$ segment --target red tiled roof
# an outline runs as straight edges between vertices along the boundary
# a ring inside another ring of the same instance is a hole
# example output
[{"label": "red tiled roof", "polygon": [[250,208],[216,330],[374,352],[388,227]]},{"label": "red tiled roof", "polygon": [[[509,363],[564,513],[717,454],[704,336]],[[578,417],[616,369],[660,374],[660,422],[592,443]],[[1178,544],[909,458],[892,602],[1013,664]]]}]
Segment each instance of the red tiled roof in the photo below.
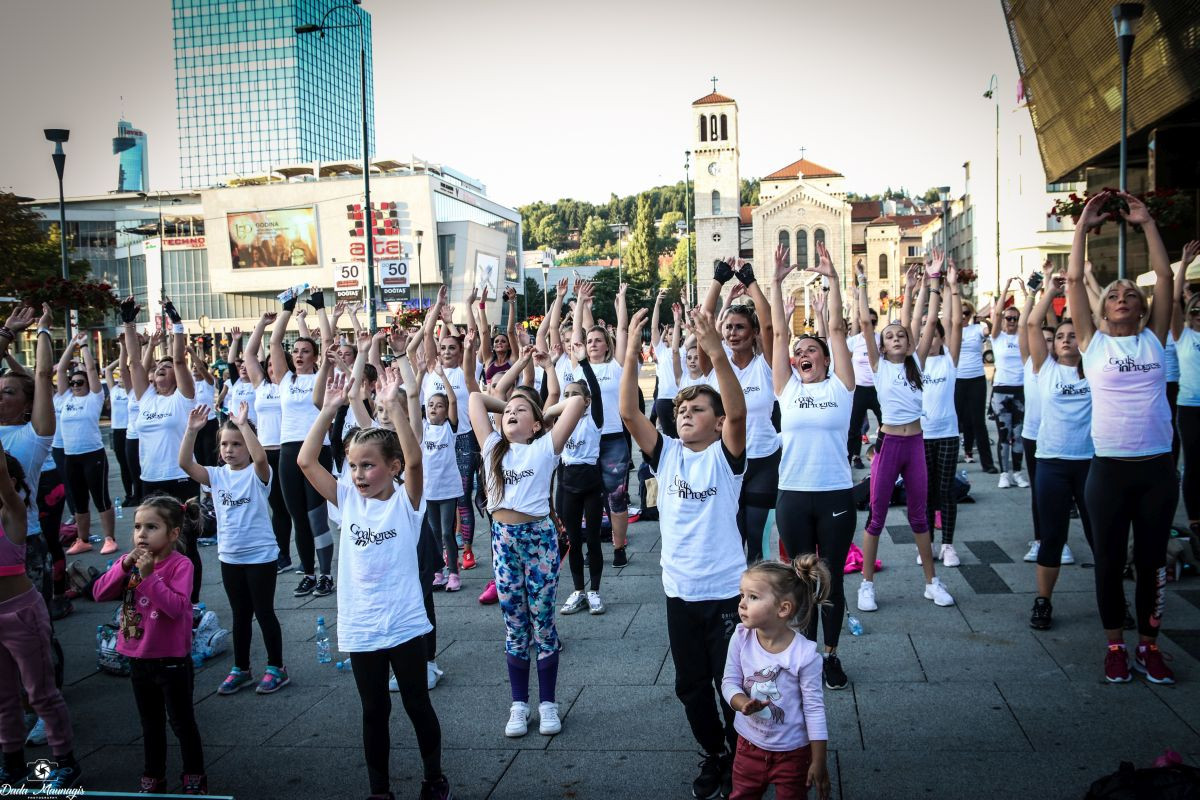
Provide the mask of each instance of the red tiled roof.
[{"label": "red tiled roof", "polygon": [[769,180],[805,177],[809,178],[820,177],[842,177],[842,174],[805,159],[801,159],[765,177],[760,180]]},{"label": "red tiled roof", "polygon": [[693,106],[699,105],[735,103],[736,101],[726,96],[713,92],[693,102]]},{"label": "red tiled roof", "polygon": [[744,205],[739,208],[740,224],[743,225],[752,225],[752,212],[757,206]]},{"label": "red tiled roof", "polygon": [[889,215],[879,216],[870,223],[871,226],[880,225],[895,224],[902,228],[910,228],[923,225],[938,217],[938,214],[917,214],[913,215]]},{"label": "red tiled roof", "polygon": [[851,216],[852,220],[857,222],[873,220],[880,216],[882,209],[882,202],[877,200],[872,201],[856,201],[851,203],[852,207],[852,212]]}]

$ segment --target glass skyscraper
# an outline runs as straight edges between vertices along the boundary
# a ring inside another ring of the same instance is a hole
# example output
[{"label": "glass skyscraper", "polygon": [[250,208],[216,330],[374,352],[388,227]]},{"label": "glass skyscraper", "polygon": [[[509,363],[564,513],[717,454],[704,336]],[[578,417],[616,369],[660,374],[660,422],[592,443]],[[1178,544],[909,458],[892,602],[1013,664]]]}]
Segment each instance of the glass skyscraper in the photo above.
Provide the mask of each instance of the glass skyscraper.
[{"label": "glass skyscraper", "polygon": [[326,24],[351,26],[320,34],[296,35],[295,26],[320,23],[325,12],[346,0],[172,0],[181,182],[185,188],[207,188],[237,176],[258,173],[282,164],[311,161],[362,160],[359,28],[354,15],[361,15],[366,44],[369,151],[374,155],[374,121],[370,15],[359,7],[335,11]]},{"label": "glass skyscraper", "polygon": [[118,181],[117,192],[143,192],[148,190],[148,162],[147,135],[142,131],[137,129],[129,122],[123,119],[119,121],[117,137],[113,138],[113,153],[119,156]]}]

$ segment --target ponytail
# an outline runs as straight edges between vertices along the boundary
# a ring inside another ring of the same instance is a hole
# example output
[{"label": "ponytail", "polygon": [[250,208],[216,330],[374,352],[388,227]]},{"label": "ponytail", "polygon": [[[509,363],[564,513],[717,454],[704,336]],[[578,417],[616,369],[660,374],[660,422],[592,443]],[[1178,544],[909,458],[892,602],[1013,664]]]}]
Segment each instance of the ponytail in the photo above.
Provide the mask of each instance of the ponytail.
[{"label": "ponytail", "polygon": [[815,554],[809,553],[798,556],[789,563],[774,561],[759,561],[746,570],[746,574],[763,578],[769,583],[780,600],[791,600],[797,609],[788,624],[801,629],[806,628],[816,607],[827,604],[830,590],[831,578],[828,566]]},{"label": "ponytail", "polygon": [[914,356],[910,354],[905,356],[904,365],[907,382],[917,391],[922,391],[923,387],[923,383],[921,371]]}]

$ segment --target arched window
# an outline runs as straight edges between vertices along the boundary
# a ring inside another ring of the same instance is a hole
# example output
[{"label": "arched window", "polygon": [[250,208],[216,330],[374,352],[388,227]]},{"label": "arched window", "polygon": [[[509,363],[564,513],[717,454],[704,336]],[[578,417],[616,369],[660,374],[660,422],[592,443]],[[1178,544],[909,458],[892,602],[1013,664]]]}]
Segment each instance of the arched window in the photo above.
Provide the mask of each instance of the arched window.
[{"label": "arched window", "polygon": [[888,278],[888,262],[886,254],[881,253],[879,257],[879,280],[885,280]]},{"label": "arched window", "polygon": [[824,244],[826,240],[826,234],[824,229],[819,228],[814,231],[813,239],[814,243],[813,262],[814,267],[818,262],[818,244]]},{"label": "arched window", "polygon": [[721,196],[719,191],[714,189],[711,193],[711,215],[719,215],[721,212]]},{"label": "arched window", "polygon": [[778,244],[790,250],[791,241],[789,232],[786,230],[780,230],[778,234]]},{"label": "arched window", "polygon": [[708,140],[707,122],[706,117],[702,115],[699,119],[699,127],[700,141],[704,142]]},{"label": "arched window", "polygon": [[796,264],[802,268],[808,264],[808,238],[807,231],[800,229],[796,231],[796,250],[792,257],[792,263]]},{"label": "arched window", "polygon": [[728,138],[727,116],[723,113],[720,117],[720,136],[721,140],[727,140]]},{"label": "arched window", "polygon": [[717,116],[714,114],[709,117],[710,130],[709,135],[710,140],[715,141],[718,139],[718,127]]}]

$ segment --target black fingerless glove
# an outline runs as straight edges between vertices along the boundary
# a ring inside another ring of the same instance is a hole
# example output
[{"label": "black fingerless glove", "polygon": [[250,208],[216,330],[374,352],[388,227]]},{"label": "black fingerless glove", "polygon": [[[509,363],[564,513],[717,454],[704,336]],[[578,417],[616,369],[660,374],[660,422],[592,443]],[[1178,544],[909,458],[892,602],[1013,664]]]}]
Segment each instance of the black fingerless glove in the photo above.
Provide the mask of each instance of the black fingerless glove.
[{"label": "black fingerless glove", "polygon": [[725,261],[719,259],[714,261],[714,279],[723,286],[736,275],[731,266]]},{"label": "black fingerless glove", "polygon": [[282,307],[284,311],[289,312],[294,312],[297,303],[298,297],[294,296],[282,303]]},{"label": "black fingerless glove", "polygon": [[182,324],[182,318],[172,301],[168,300],[163,307],[166,314],[173,324]]},{"label": "black fingerless glove", "polygon": [[311,289],[307,302],[314,310],[320,310],[325,308],[325,299],[323,290],[319,289]]},{"label": "black fingerless glove", "polygon": [[140,310],[136,302],[133,298],[128,298],[119,304],[121,319],[123,323],[135,323]]},{"label": "black fingerless glove", "polygon": [[748,287],[756,281],[751,262],[746,262],[736,274],[737,277],[742,284]]}]

